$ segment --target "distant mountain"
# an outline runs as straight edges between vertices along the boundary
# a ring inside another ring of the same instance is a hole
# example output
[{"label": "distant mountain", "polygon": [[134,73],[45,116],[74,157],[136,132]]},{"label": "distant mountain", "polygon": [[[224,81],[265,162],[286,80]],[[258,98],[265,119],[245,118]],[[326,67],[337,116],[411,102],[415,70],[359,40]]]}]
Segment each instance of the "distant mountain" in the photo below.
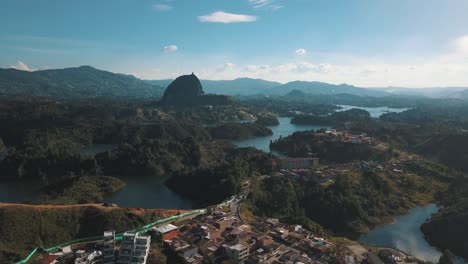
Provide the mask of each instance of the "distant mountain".
[{"label": "distant mountain", "polygon": [[457,97],[456,98],[468,99],[468,89],[465,89],[461,91],[456,94]]},{"label": "distant mountain", "polygon": [[214,94],[205,95],[202,84],[198,78],[193,73],[190,75],[184,75],[177,78],[172,82],[168,85],[160,102],[164,106],[178,106],[180,107],[196,105],[212,105],[229,104],[233,103],[233,99],[228,96],[222,95],[212,95]]},{"label": "distant mountain", "polygon": [[[260,79],[242,78],[231,80],[201,80],[204,90],[208,94],[238,95],[243,95],[264,94],[269,93],[272,88],[277,87],[281,85],[281,83],[273,82]],[[150,80],[146,82],[164,87],[166,87],[174,80],[168,79],[161,80]]]},{"label": "distant mountain", "polygon": [[[320,94],[324,94],[328,95],[335,94],[349,94],[361,96],[380,96],[391,95],[383,90],[356,87],[354,86],[345,84],[337,85],[320,82],[316,82],[296,81],[283,84],[277,82],[273,82],[260,79],[242,78],[231,80],[219,80],[215,81],[211,80],[200,80],[207,94],[213,94],[236,95],[245,96],[261,94],[268,95],[285,95],[293,91],[305,94],[311,94],[315,95]],[[172,80],[153,80],[148,83],[159,85],[165,87]]]},{"label": "distant mountain", "polygon": [[393,87],[384,87],[380,88],[370,88],[376,90],[383,91],[391,94],[398,95],[424,96],[434,98],[463,98],[463,91],[468,89],[468,87],[441,87],[419,88],[415,88]]},{"label": "distant mountain", "polygon": [[113,73],[96,69],[90,66],[80,66],[82,67],[49,70],[45,70],[30,72],[13,69],[0,69],[0,94],[9,95],[22,95],[39,96],[63,98],[79,98],[102,97],[122,97],[143,98],[160,97],[164,91],[161,86],[150,84],[133,76]]},{"label": "distant mountain", "polygon": [[297,94],[297,92],[301,92],[305,94],[312,94],[316,95],[319,94],[329,95],[336,94],[348,94],[362,96],[376,96],[376,97],[389,95],[387,92],[381,91],[365,88],[361,88],[346,84],[335,85],[333,84],[318,82],[294,81],[282,85],[272,90],[272,94],[277,94],[284,95],[289,93],[293,91]]},{"label": "distant mountain", "polygon": [[268,93],[270,90],[280,86],[282,83],[273,82],[260,79],[242,78],[231,80],[219,80],[215,81],[211,80],[202,80],[206,93],[212,93],[230,95],[243,95],[264,94]]},{"label": "distant mountain", "polygon": [[199,79],[192,73],[191,75],[184,75],[177,78],[167,87],[161,100],[161,103],[166,105],[183,104],[189,103],[198,97],[204,94],[203,88]]}]

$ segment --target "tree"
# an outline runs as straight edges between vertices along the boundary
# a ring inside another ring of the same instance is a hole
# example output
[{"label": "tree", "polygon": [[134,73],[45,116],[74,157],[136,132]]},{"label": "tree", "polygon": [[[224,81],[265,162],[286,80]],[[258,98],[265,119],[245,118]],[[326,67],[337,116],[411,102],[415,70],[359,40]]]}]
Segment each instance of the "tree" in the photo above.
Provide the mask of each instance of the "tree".
[{"label": "tree", "polygon": [[456,263],[456,256],[448,250],[445,250],[443,254],[440,258],[439,260],[439,264],[452,264]]}]

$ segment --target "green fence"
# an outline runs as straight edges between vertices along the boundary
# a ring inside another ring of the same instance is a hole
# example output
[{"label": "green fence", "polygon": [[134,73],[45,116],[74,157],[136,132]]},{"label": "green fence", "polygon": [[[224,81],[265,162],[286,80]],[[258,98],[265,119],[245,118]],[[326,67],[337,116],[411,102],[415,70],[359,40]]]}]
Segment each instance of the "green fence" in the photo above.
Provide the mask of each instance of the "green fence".
[{"label": "green fence", "polygon": [[[98,240],[102,240],[104,236],[94,236],[92,237],[83,238],[70,241],[48,248],[43,248],[39,247],[34,249],[26,258],[20,261],[16,262],[16,264],[24,264],[31,260],[35,256],[41,248],[44,253],[49,253],[57,249],[65,247],[71,245],[79,243],[96,241]],[[153,226],[166,222],[179,219],[188,216],[196,214],[204,214],[208,211],[205,209],[197,209],[181,214],[158,220],[138,228],[126,231],[127,232],[144,233],[150,231]],[[227,205],[236,199],[236,194],[221,203],[217,205],[222,207]],[[115,235],[115,240],[118,241],[122,240],[123,234],[126,232],[123,232]]]},{"label": "green fence", "polygon": [[[32,257],[38,253],[39,249],[42,249],[43,252],[48,253],[60,248],[79,243],[96,241],[98,240],[102,240],[104,236],[95,236],[91,237],[83,238],[70,241],[48,248],[36,248],[24,259],[15,264],[24,264],[31,260]],[[144,233],[150,231],[152,227],[158,224],[179,219],[188,216],[196,214],[203,214],[208,211],[205,209],[197,209],[199,210],[194,210],[181,214],[158,220],[138,228],[126,231],[127,232]],[[114,235],[116,241],[121,240],[125,232]]]}]

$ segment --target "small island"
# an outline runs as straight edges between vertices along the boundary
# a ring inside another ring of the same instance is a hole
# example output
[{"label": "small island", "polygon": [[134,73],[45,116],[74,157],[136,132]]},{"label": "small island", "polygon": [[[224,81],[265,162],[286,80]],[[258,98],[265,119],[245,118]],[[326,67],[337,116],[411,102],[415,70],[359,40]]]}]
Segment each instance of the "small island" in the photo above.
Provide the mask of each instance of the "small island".
[{"label": "small island", "polygon": [[276,126],[280,124],[278,120],[275,116],[267,115],[261,115],[263,116],[259,116],[255,122],[257,124],[264,126]]}]

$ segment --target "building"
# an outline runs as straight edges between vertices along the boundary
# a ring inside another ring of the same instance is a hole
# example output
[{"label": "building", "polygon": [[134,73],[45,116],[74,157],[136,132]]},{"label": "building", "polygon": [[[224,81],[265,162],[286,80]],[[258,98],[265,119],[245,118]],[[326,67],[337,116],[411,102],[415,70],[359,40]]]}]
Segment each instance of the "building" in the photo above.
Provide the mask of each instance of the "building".
[{"label": "building", "polygon": [[143,236],[136,233],[131,232],[127,232],[123,234],[122,242],[120,246],[119,253],[116,264],[145,264],[149,253],[151,239],[150,236]]},{"label": "building", "polygon": [[249,255],[249,251],[247,247],[241,244],[235,244],[237,245],[230,246],[226,248],[226,253],[232,262],[232,263],[237,264],[244,263],[247,259]]},{"label": "building", "polygon": [[178,227],[174,225],[170,224],[169,224],[162,226],[153,228],[154,231],[161,236],[163,240],[172,240],[178,233]]},{"label": "building", "polygon": [[277,163],[280,169],[292,170],[293,169],[311,169],[318,166],[319,164],[319,158],[280,158]]},{"label": "building", "polygon": [[101,251],[94,251],[90,253],[87,253],[83,251],[81,253],[80,250],[76,253],[77,257],[75,260],[75,264],[101,264],[103,260],[102,256],[103,256]]},{"label": "building", "polygon": [[137,235],[135,238],[133,254],[132,255],[132,264],[144,264],[146,263],[150,247],[151,237],[149,236],[143,236]]},{"label": "building", "polygon": [[188,246],[181,248],[178,252],[179,256],[184,259],[189,259],[198,254],[198,248],[193,246]]},{"label": "building", "polygon": [[115,262],[115,231],[105,231],[104,234],[104,239],[102,251],[103,259],[103,264],[114,264]]},{"label": "building", "polygon": [[35,263],[40,264],[54,264],[58,263],[58,260],[59,256],[53,255],[49,255],[45,257],[37,262]]},{"label": "building", "polygon": [[272,237],[265,235],[264,235],[258,238],[258,244],[261,248],[266,249],[270,247],[273,243],[273,241]]}]

